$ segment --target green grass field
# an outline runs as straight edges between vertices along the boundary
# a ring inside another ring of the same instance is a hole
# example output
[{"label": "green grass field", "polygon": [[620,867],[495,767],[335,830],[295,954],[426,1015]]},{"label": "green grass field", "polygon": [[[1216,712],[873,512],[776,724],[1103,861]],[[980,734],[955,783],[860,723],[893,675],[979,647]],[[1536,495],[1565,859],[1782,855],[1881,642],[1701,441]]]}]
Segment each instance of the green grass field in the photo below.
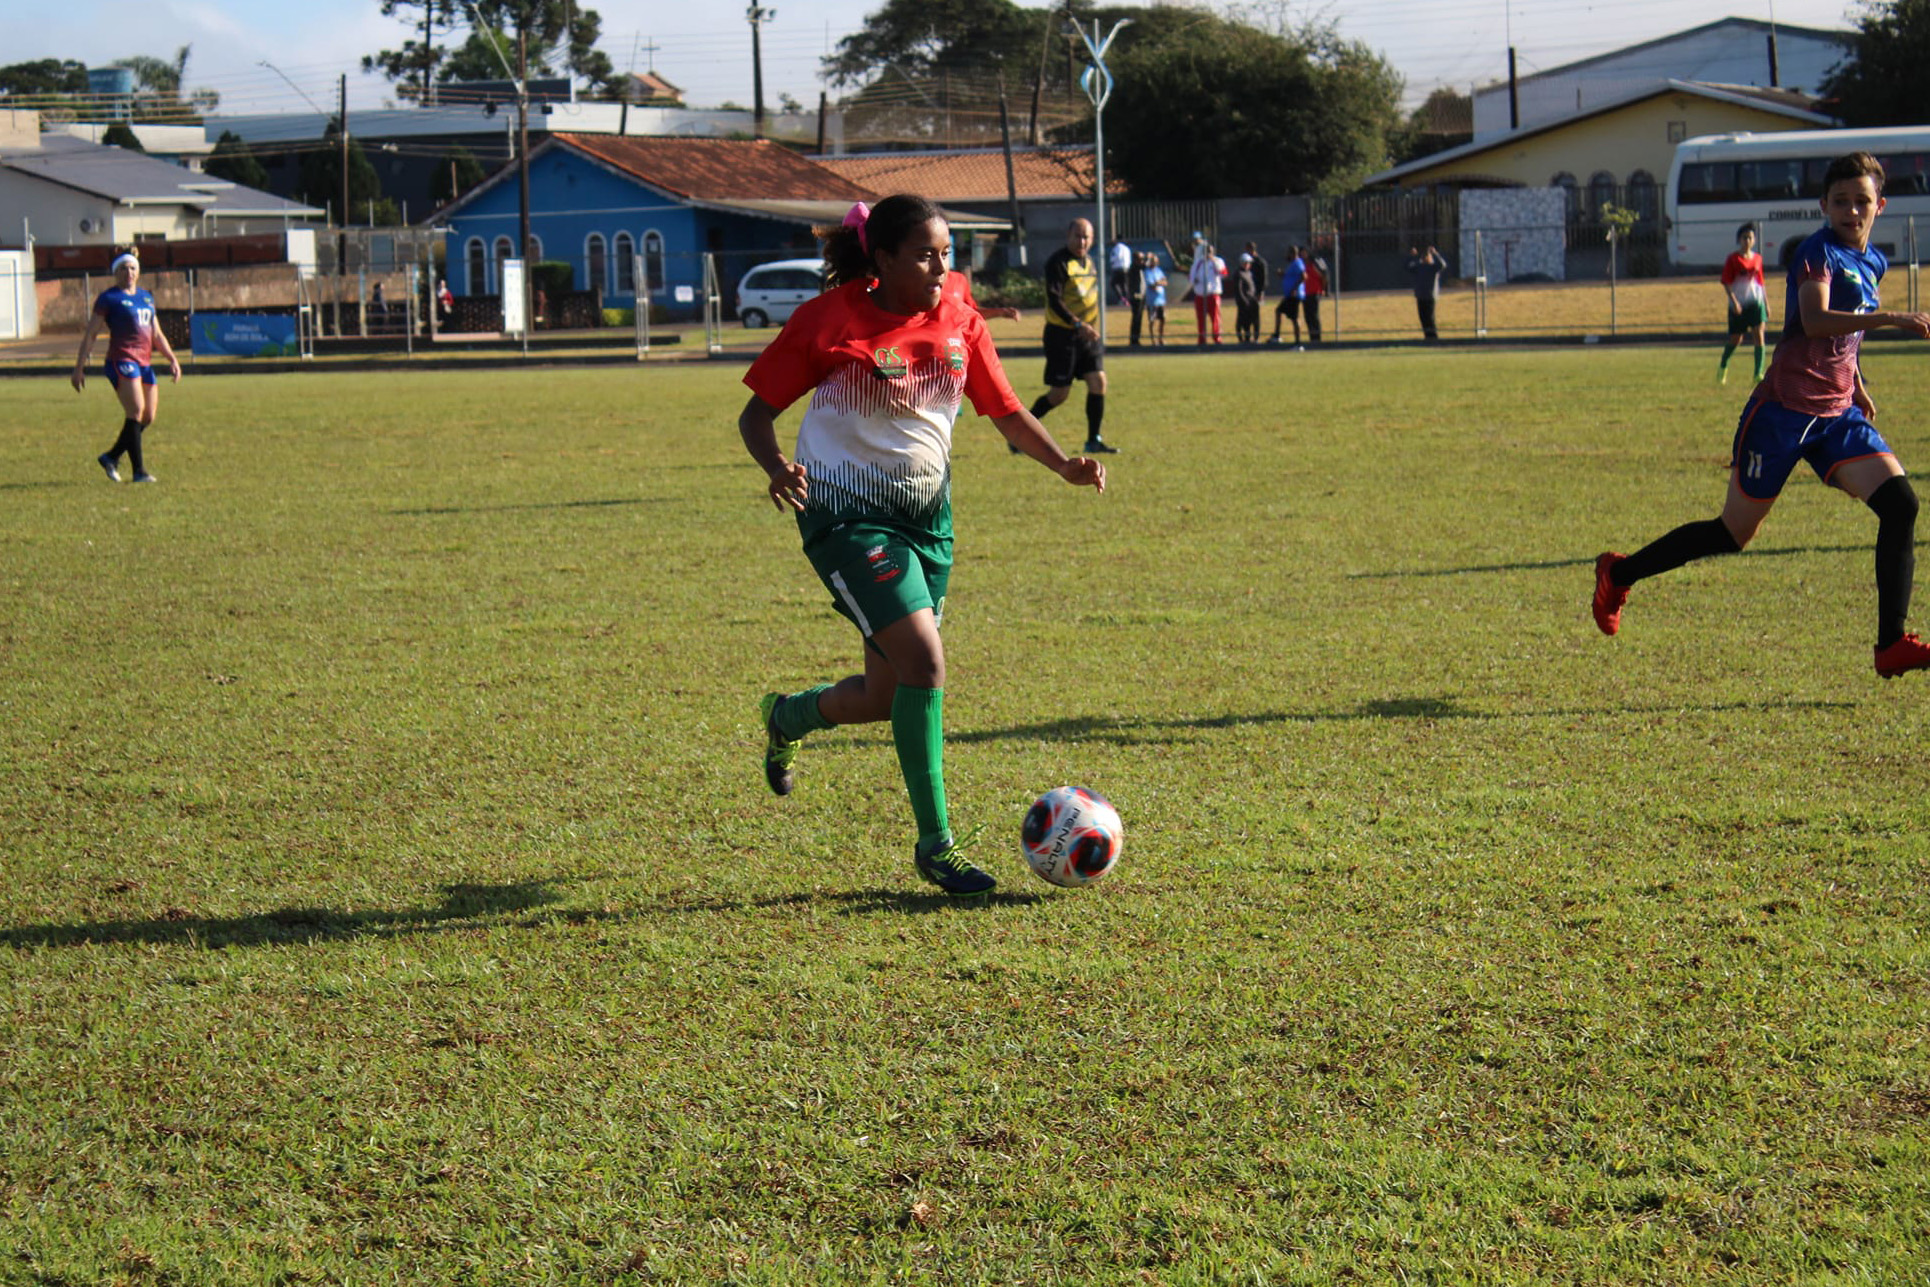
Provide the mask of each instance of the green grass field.
[{"label": "green grass field", "polygon": [[[859,656],[736,439],[741,367],[207,378],[165,388],[149,488],[107,485],[92,462],[119,421],[105,388],[9,382],[0,430],[0,1020],[0,1283],[1906,1283],[1930,1265],[1930,997],[1924,676],[1874,678],[1870,515],[1801,476],[1751,551],[1638,586],[1615,640],[1588,621],[1593,556],[1716,511],[1741,386],[1715,387],[1713,348],[1612,349],[1115,358],[1107,434],[1123,447],[1104,498],[1066,487],[967,415],[956,452],[959,559],[947,615],[950,801],[957,824],[986,823],[998,895],[954,906],[915,880],[909,814],[884,726],[813,738],[789,800],[764,791],[755,699],[853,669]],[[1128,827],[1121,867],[1094,889],[1058,892],[1024,871],[1015,832],[1034,793],[1070,781],[1107,792]],[[1867,361],[1883,424],[1906,463],[1930,459],[1923,349],[1878,345]],[[1047,426],[1076,441],[1078,399]]]}]

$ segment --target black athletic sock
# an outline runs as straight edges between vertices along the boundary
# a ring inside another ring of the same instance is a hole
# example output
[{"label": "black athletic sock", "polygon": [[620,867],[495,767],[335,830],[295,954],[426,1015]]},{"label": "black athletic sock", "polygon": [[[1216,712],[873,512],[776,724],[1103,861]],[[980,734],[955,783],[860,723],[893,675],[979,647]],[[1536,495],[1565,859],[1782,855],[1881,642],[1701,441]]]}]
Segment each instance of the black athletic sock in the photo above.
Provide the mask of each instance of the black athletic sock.
[{"label": "black athletic sock", "polygon": [[133,476],[137,478],[145,474],[142,446],[143,427],[136,422],[130,420],[133,430],[127,436],[128,440],[127,453]]},{"label": "black athletic sock", "polygon": [[121,456],[137,444],[140,427],[136,419],[125,419],[120,433],[108,452],[109,457],[117,462]]},{"label": "black athletic sock", "polygon": [[1088,424],[1087,442],[1102,442],[1102,426],[1105,402],[1105,395],[1089,393],[1086,400],[1086,416]]},{"label": "black athletic sock", "polygon": [[1048,395],[1041,395],[1030,408],[1031,413],[1035,419],[1042,420],[1053,408],[1053,404],[1049,399]]},{"label": "black athletic sock", "polygon": [[1740,548],[1719,517],[1682,525],[1615,565],[1610,573],[1610,580],[1618,586],[1627,587],[1639,581],[1673,569],[1700,558],[1738,552]]},{"label": "black athletic sock", "polygon": [[1895,476],[1876,489],[1866,502],[1880,520],[1875,550],[1875,563],[1879,625],[1876,645],[1880,650],[1903,636],[1912,594],[1914,570],[1914,530],[1919,506],[1914,490],[1906,477]]}]

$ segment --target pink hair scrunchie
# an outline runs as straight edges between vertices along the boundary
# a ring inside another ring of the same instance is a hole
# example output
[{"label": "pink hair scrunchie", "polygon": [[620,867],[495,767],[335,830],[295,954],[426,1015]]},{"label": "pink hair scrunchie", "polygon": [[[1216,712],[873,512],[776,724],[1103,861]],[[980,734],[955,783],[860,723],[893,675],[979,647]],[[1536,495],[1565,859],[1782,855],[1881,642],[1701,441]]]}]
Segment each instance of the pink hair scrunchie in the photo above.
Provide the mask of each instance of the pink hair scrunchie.
[{"label": "pink hair scrunchie", "polygon": [[871,212],[869,206],[860,200],[849,209],[842,222],[845,227],[854,228],[857,232],[861,250],[868,254],[868,243],[866,233],[866,225]]}]

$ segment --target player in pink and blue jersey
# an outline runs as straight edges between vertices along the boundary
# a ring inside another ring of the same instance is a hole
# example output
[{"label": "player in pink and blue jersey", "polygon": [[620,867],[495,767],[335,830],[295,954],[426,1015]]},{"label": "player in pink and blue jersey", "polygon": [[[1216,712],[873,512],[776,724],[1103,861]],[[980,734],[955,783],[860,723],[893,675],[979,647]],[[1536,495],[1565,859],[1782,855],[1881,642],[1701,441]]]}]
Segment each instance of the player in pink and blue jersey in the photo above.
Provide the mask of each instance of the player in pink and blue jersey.
[{"label": "player in pink and blue jersey", "polygon": [[137,287],[141,267],[133,252],[118,255],[111,264],[117,286],[102,292],[96,299],[88,327],[83,335],[71,381],[77,392],[84,389],[88,356],[95,339],[104,328],[109,336],[104,373],[118,396],[126,416],[118,439],[97,461],[110,481],[120,482],[118,463],[123,454],[128,456],[134,483],[155,482],[144,466],[142,434],[154,422],[158,409],[158,388],[152,364],[154,347],[167,359],[173,382],[181,380],[181,367],[163,331],[156,323],[156,306],[153,294]]},{"label": "player in pink and blue jersey", "polygon": [[1704,556],[1739,552],[1753,538],[1798,461],[1806,461],[1821,479],[1864,502],[1879,518],[1875,557],[1878,618],[1873,667],[1885,678],[1930,666],[1930,646],[1905,629],[1913,585],[1917,497],[1894,453],[1873,424],[1875,407],[1861,376],[1859,357],[1864,332],[1891,326],[1917,338],[1930,338],[1930,314],[1879,311],[1878,287],[1888,261],[1869,241],[1874,222],[1883,209],[1884,168],[1872,155],[1859,151],[1834,160],[1825,173],[1821,206],[1827,223],[1800,245],[1788,267],[1784,331],[1767,371],[1743,410],[1735,434],[1727,498],[1719,517],[1683,525],[1629,556],[1607,551],[1597,558],[1592,614],[1602,633],[1616,634],[1630,585]]}]

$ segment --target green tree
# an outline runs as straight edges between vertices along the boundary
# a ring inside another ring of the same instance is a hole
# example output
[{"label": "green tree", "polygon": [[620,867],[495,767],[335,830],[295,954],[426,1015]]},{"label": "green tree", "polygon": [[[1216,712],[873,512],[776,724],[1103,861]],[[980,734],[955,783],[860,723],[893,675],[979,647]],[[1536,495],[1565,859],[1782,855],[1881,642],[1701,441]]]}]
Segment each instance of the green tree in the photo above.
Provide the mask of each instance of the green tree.
[{"label": "green tree", "polygon": [[0,67],[0,95],[72,95],[85,93],[88,89],[86,67],[81,63],[70,60],[42,59]]},{"label": "green tree", "polygon": [[186,80],[186,69],[191,53],[191,45],[182,45],[171,62],[142,54],[118,60],[111,65],[128,68],[134,72],[137,91],[132,105],[137,119],[183,123],[199,122],[200,113],[212,111],[219,106],[220,94],[211,88],[195,89],[183,102],[182,93]]},{"label": "green tree", "polygon": [[1467,143],[1472,140],[1472,99],[1470,95],[1444,86],[1435,89],[1422,104],[1415,108],[1400,128],[1390,133],[1389,145],[1395,163],[1404,163]]},{"label": "green tree", "polygon": [[594,46],[600,37],[600,17],[597,12],[562,0],[478,0],[474,7],[488,31],[472,27],[468,39],[450,55],[439,77],[442,81],[504,78],[503,66],[516,67],[516,37],[520,32],[527,40],[528,73],[532,76],[566,73],[594,88],[606,87],[616,79],[609,57]]},{"label": "green tree", "polygon": [[458,146],[451,149],[437,164],[431,176],[430,197],[439,205],[454,199],[486,177],[484,168],[467,149]]},{"label": "green tree", "polygon": [[1106,113],[1109,167],[1140,196],[1167,198],[1262,196],[1297,192],[1350,190],[1365,175],[1388,164],[1388,137],[1399,127],[1402,81],[1385,60],[1362,44],[1339,39],[1330,26],[1315,23],[1285,35],[1193,10],[1165,10],[1152,26],[1164,27],[1127,43],[1126,30],[1109,62],[1117,83]]},{"label": "green tree", "polygon": [[137,152],[145,152],[144,148],[130,126],[124,122],[115,122],[104,131],[101,138],[103,144],[118,147]]},{"label": "green tree", "polygon": [[381,0],[381,16],[402,18],[412,33],[397,50],[386,49],[361,59],[363,73],[379,72],[397,86],[398,96],[406,100],[427,101],[431,94],[437,67],[451,54],[447,39],[437,44],[437,32],[449,33],[458,26],[462,15],[457,0]]},{"label": "green tree", "polygon": [[348,145],[348,218],[340,208],[342,200],[342,151],[339,124],[332,120],[327,128],[321,146],[302,152],[299,174],[302,199],[310,205],[329,207],[338,221],[349,223],[366,222],[368,202],[386,203],[377,174],[358,141],[351,135]]},{"label": "green tree", "polygon": [[1924,67],[1930,66],[1930,0],[1866,0],[1856,21],[1857,31],[1847,57],[1833,68],[1821,90],[1835,101],[1835,114],[1850,126],[1880,126],[1918,124],[1923,118],[1922,88]]},{"label": "green tree", "polygon": [[250,188],[265,190],[270,182],[267,172],[240,137],[231,131],[224,130],[204,167],[205,173]]},{"label": "green tree", "polygon": [[1062,51],[1065,41],[1055,35],[1064,18],[1064,9],[1024,9],[1008,0],[888,0],[882,8],[868,16],[863,28],[839,41],[836,52],[823,59],[823,71],[834,85],[853,85],[868,82],[890,67],[909,79],[919,79],[943,72],[991,68],[1003,64],[1017,69],[1034,66],[1050,29],[1052,51]]}]

